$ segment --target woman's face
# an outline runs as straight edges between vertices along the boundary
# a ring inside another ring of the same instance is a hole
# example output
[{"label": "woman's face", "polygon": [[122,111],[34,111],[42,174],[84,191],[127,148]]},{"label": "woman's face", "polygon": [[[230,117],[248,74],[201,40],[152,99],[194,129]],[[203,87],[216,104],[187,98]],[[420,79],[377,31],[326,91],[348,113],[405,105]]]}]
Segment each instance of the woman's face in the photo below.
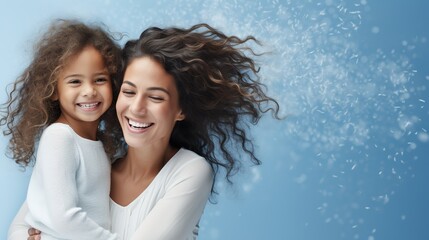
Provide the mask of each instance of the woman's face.
[{"label": "woman's face", "polygon": [[130,147],[136,148],[159,144],[159,143],[168,144],[172,130],[176,122],[185,118],[180,109],[178,92],[173,77],[165,71],[161,64],[154,60],[148,57],[142,57],[133,60],[126,69],[123,81],[116,106],[119,121],[124,134],[125,140]]}]

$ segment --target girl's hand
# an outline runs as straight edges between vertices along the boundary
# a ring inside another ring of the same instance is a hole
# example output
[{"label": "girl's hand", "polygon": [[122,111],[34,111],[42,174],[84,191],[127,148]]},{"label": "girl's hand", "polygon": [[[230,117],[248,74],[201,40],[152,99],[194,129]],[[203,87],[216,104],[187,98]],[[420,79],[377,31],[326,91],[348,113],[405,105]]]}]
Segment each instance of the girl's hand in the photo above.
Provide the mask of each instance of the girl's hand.
[{"label": "girl's hand", "polygon": [[41,240],[41,231],[34,228],[30,228],[28,231],[29,238],[28,236],[27,240]]}]

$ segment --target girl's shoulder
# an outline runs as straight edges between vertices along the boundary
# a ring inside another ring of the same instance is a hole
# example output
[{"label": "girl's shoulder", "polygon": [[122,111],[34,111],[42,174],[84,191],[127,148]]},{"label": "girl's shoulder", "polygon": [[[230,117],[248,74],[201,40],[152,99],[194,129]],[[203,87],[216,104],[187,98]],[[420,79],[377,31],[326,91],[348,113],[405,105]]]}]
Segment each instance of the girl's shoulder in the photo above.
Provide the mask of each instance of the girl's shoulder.
[{"label": "girl's shoulder", "polygon": [[[38,155],[45,153],[51,154],[52,150],[56,149],[60,149],[64,153],[70,150],[72,153],[76,148],[76,139],[71,129],[68,125],[64,124],[57,123],[53,123],[45,128],[40,136],[40,140],[38,144]],[[40,162],[39,158],[36,160]]]},{"label": "girl's shoulder", "polygon": [[72,129],[69,125],[62,123],[52,123],[43,130],[43,135],[50,134],[66,134],[71,136],[73,132]]},{"label": "girl's shoulder", "polygon": [[72,128],[68,125],[67,124],[58,122],[55,122],[51,124],[47,127],[45,128],[48,129],[70,129]]},{"label": "girl's shoulder", "polygon": [[45,138],[53,139],[54,138],[58,139],[58,141],[65,142],[69,142],[71,141],[80,146],[84,146],[93,147],[98,149],[99,147],[103,147],[103,143],[99,140],[92,140],[81,137],[78,133],[76,133],[72,127],[67,124],[63,123],[52,123],[52,124],[45,128],[42,133],[41,140]]},{"label": "girl's shoulder", "polygon": [[75,138],[74,133],[70,126],[66,124],[60,123],[53,123],[45,128],[42,133],[40,140],[42,142],[47,141],[51,142],[53,141],[57,142],[57,141],[61,142],[66,141],[70,141],[74,139]]}]

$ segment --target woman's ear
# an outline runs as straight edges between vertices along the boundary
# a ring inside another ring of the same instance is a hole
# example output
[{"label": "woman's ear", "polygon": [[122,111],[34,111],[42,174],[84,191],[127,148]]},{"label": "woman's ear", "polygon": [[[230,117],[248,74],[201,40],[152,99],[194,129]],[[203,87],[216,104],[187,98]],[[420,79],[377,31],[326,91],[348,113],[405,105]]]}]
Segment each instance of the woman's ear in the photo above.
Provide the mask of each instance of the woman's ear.
[{"label": "woman's ear", "polygon": [[177,121],[181,121],[185,119],[185,116],[181,110],[180,112],[177,116],[176,119]]}]

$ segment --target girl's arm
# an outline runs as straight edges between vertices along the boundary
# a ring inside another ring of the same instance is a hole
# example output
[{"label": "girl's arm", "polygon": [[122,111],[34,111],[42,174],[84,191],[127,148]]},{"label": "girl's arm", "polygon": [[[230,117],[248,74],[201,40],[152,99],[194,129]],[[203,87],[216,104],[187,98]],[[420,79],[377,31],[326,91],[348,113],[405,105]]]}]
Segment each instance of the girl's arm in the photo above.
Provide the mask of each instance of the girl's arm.
[{"label": "girl's arm", "polygon": [[21,207],[17,214],[13,220],[9,228],[8,235],[8,240],[22,240],[27,239],[28,235],[28,229],[32,227],[26,223],[25,220],[25,216],[27,215],[28,211],[28,207],[26,202],[24,202]]},{"label": "girl's arm", "polygon": [[188,161],[175,175],[174,182],[168,188],[164,197],[156,203],[154,207],[148,215],[143,221],[131,239],[136,240],[144,239],[147,240],[161,240],[176,239],[180,240],[184,239],[190,235],[197,224],[202,214],[207,201],[210,194],[213,180],[213,172],[210,166],[205,160],[198,159],[194,159]]}]

